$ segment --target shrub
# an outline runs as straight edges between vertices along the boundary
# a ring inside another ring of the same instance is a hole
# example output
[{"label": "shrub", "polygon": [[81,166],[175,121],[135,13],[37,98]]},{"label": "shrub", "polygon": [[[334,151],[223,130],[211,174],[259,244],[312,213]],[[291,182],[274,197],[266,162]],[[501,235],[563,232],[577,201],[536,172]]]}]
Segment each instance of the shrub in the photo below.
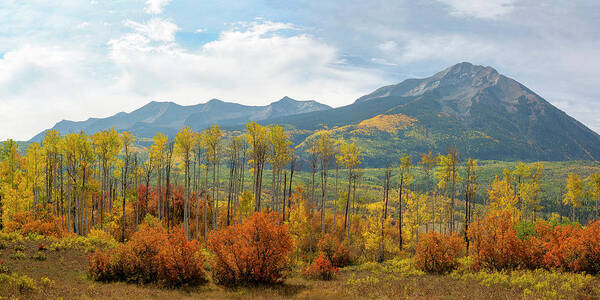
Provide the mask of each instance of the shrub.
[{"label": "shrub", "polygon": [[14,279],[17,289],[20,293],[24,293],[32,291],[36,289],[37,288],[36,284],[35,279],[32,278],[26,275],[21,275],[23,276],[15,276]]},{"label": "shrub", "polygon": [[541,222],[536,225],[536,230],[538,233],[538,242],[544,251],[543,262],[547,268],[554,268],[566,271],[579,272],[584,272],[592,274],[596,274],[600,273],[600,221],[596,221],[583,229],[576,225],[567,225],[551,226],[551,224]]},{"label": "shrub", "polygon": [[475,222],[469,227],[468,236],[472,244],[473,265],[474,269],[486,268],[499,270],[504,269],[513,269],[526,266],[530,263],[530,258],[527,254],[527,250],[522,240],[517,237],[517,233],[514,226],[510,212],[506,211],[500,211],[489,214],[484,218]]},{"label": "shrub", "polygon": [[110,281],[114,279],[114,273],[113,275],[111,264],[112,266],[110,252],[96,251],[88,256],[88,271],[93,279],[97,281]]},{"label": "shrub", "polygon": [[303,275],[308,278],[322,280],[330,280],[334,279],[338,271],[338,269],[332,265],[331,261],[326,257],[325,253],[322,252],[320,256],[314,261],[312,265],[303,270]]},{"label": "shrub", "polygon": [[337,249],[333,256],[331,261],[334,266],[339,268],[347,266],[355,263],[357,259],[356,251],[352,248],[346,239],[339,244]]},{"label": "shrub", "polygon": [[45,276],[40,279],[40,281],[41,285],[45,288],[50,288],[54,287],[55,283],[54,281]]},{"label": "shrub", "polygon": [[52,211],[46,211],[42,206],[38,206],[34,211],[20,212],[14,214],[12,220],[8,221],[5,227],[7,232],[18,232],[24,235],[35,234],[46,236],[61,237],[65,235],[65,231],[63,229],[61,220],[53,215]]},{"label": "shrub", "polygon": [[47,250],[46,246],[42,243],[41,242],[38,246],[38,251],[45,251]]},{"label": "shrub", "polygon": [[328,233],[323,236],[319,241],[317,245],[318,249],[327,260],[331,262],[333,259],[334,254],[336,253],[340,243],[339,239],[331,233]]},{"label": "shrub", "polygon": [[19,259],[23,259],[27,258],[26,254],[24,252],[20,251],[16,251],[16,252],[10,255],[9,257],[12,259],[18,260]]},{"label": "shrub", "polygon": [[573,269],[575,271],[583,271],[592,274],[600,274],[600,221],[597,221],[587,226],[579,240],[579,246],[578,248],[580,256],[575,262]]},{"label": "shrub", "polygon": [[168,239],[166,230],[160,224],[153,227],[143,224],[127,243],[117,248],[113,258],[112,271],[116,280],[122,280],[132,282],[147,283],[157,281],[158,267],[156,259],[161,247],[167,247]]},{"label": "shrub", "polygon": [[432,232],[422,236],[416,247],[415,262],[417,268],[427,273],[442,274],[455,270],[459,264],[459,257],[464,251],[464,241],[456,234],[449,235]]},{"label": "shrub", "polygon": [[0,274],[6,274],[10,273],[10,268],[9,270],[8,266],[4,265],[4,261],[0,260]]},{"label": "shrub", "polygon": [[290,270],[290,260],[288,256],[293,248],[293,241],[285,225],[278,225],[278,215],[274,213],[267,213],[257,212],[248,218],[245,223],[233,225],[211,233],[208,240],[208,246],[213,256],[213,278],[216,282],[227,285],[245,284],[258,284],[263,283],[268,284],[281,282],[285,278],[286,270]]},{"label": "shrub", "polygon": [[204,267],[205,260],[200,246],[197,240],[188,241],[185,236],[183,229],[179,230],[169,235],[168,240],[168,247],[162,247],[159,252],[157,257],[158,261],[158,274],[165,285],[172,286],[180,286],[185,284],[194,285],[198,285],[207,282]]},{"label": "shrub", "polygon": [[39,261],[45,261],[47,258],[45,254],[43,252],[39,251],[38,252],[30,257],[33,259]]},{"label": "shrub", "polygon": [[23,294],[37,289],[36,282],[34,279],[26,275],[20,275],[13,273],[11,274],[0,274],[0,283],[3,287],[7,287],[6,291],[2,290],[2,292],[7,292],[11,295],[11,299],[16,298],[13,296],[17,293]]},{"label": "shrub", "polygon": [[524,240],[530,237],[535,237],[537,236],[537,232],[535,229],[535,223],[522,220],[523,221],[519,222],[515,228],[517,236],[518,237],[522,240]]},{"label": "shrub", "polygon": [[88,271],[93,279],[99,281],[122,281],[144,283],[156,282],[165,286],[174,287],[184,285],[197,285],[207,281],[204,269],[204,260],[199,243],[195,241],[188,241],[182,230],[175,230],[169,234],[160,224],[143,224],[127,243],[122,245],[114,251],[97,251],[88,256]]},{"label": "shrub", "polygon": [[17,251],[25,251],[25,245],[20,243],[16,244],[14,248],[16,252]]},{"label": "shrub", "polygon": [[73,235],[62,238],[54,242],[48,247],[51,251],[72,250],[78,250],[86,252],[92,252],[98,249],[103,249],[107,248],[109,249],[113,249],[117,247],[117,243],[111,238],[107,240],[98,236],[94,234],[97,230],[91,230],[90,235],[87,237]]},{"label": "shrub", "polygon": [[88,240],[90,244],[96,247],[106,248],[110,248],[112,249],[116,248],[117,244],[116,240],[108,233],[105,231],[101,229],[91,229],[87,237]]},{"label": "shrub", "polygon": [[3,240],[0,240],[0,250],[6,249],[7,247],[7,242]]},{"label": "shrub", "polygon": [[333,266],[339,268],[347,266],[355,262],[356,256],[351,250],[347,241],[345,240],[339,240],[341,239],[334,234],[330,233],[323,236],[319,241],[317,245],[319,251],[321,251],[327,260],[329,260]]}]

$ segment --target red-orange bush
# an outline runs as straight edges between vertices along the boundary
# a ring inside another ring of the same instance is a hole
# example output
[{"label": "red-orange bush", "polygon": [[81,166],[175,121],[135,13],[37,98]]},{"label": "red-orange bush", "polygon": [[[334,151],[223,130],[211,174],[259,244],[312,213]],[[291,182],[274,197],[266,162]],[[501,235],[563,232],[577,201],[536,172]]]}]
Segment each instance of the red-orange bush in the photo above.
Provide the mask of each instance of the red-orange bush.
[{"label": "red-orange bush", "polygon": [[545,253],[543,257],[543,262],[547,268],[557,268],[565,271],[584,272],[592,274],[596,274],[600,273],[600,220],[590,224],[585,228],[571,225],[562,225],[553,227],[545,222],[540,222],[535,226],[538,233],[538,241]]},{"label": "red-orange bush", "polygon": [[458,258],[464,251],[464,241],[456,234],[449,235],[445,234],[431,232],[422,236],[416,247],[415,262],[417,268],[427,273],[442,274],[452,271],[458,267]]},{"label": "red-orange bush", "polygon": [[88,257],[89,271],[93,279],[101,281],[123,281],[143,283],[157,282],[167,286],[179,286],[187,284],[193,285],[207,282],[204,270],[204,260],[199,243],[194,240],[190,241],[186,239],[182,230],[176,230],[169,233],[161,226],[157,224],[151,225],[143,224],[127,243],[122,245],[114,251],[108,252],[97,251]]},{"label": "red-orange bush", "polygon": [[528,255],[528,250],[525,243],[517,237],[515,229],[512,222],[511,215],[508,211],[501,211],[503,212],[491,213],[484,218],[475,222],[469,227],[468,234],[472,247],[473,265],[474,269],[486,268],[499,270],[502,269],[511,269],[525,267],[530,264],[531,259]]},{"label": "red-orange bush", "polygon": [[319,251],[321,251],[325,256],[332,264],[334,266],[339,268],[347,266],[353,263],[356,259],[356,255],[351,250],[347,241],[344,241],[334,234],[330,233],[323,236],[319,241],[317,246]]},{"label": "red-orange bush", "polygon": [[318,249],[322,252],[322,254],[327,260],[332,261],[333,257],[337,250],[339,246],[340,242],[338,238],[332,234],[328,233],[323,236],[319,241],[317,245]]},{"label": "red-orange bush", "polygon": [[88,271],[93,279],[99,281],[110,281],[116,279],[112,270],[112,258],[110,252],[96,251],[88,256]]},{"label": "red-orange bush", "polygon": [[45,211],[41,205],[34,211],[21,212],[15,213],[12,219],[6,223],[5,230],[8,232],[15,232],[17,231],[25,235],[32,233],[35,233],[46,236],[63,237],[66,233],[62,227],[61,220],[48,211]]},{"label": "red-orange bush", "polygon": [[159,252],[157,257],[158,263],[158,275],[165,284],[173,286],[178,286],[186,284],[193,285],[197,285],[207,282],[204,270],[204,257],[201,252],[200,246],[197,240],[188,241],[185,236],[185,232],[182,228],[168,235],[168,247],[162,247]]},{"label": "red-orange bush", "polygon": [[289,255],[293,247],[293,240],[288,232],[286,225],[278,225],[278,214],[258,212],[248,218],[245,223],[233,225],[211,233],[208,240],[208,246],[213,255],[213,279],[219,283],[229,285],[267,283],[279,283],[285,278],[286,272],[291,267]]},{"label": "red-orange bush", "polygon": [[337,274],[338,269],[332,265],[331,261],[326,257],[325,253],[321,252],[321,255],[314,261],[312,265],[303,270],[303,275],[308,278],[324,280],[330,280],[334,279]]}]

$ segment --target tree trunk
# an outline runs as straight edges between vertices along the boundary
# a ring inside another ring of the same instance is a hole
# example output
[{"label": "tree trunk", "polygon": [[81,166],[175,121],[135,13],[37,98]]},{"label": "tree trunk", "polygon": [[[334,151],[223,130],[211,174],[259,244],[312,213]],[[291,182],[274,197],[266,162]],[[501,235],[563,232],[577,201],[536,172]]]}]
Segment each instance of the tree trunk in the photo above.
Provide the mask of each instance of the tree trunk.
[{"label": "tree trunk", "polygon": [[344,223],[344,230],[347,231],[347,236],[349,239],[348,213],[349,213],[350,203],[351,186],[352,178],[352,174],[351,176],[352,171],[350,169],[349,171],[348,182],[347,197],[345,210]]},{"label": "tree trunk", "polygon": [[398,226],[399,232],[399,248],[401,251],[403,246],[402,227],[402,221],[403,223],[402,216],[402,197],[403,191],[404,177],[403,175],[401,176],[399,192],[398,197],[399,195],[398,206],[398,210],[399,222]]}]

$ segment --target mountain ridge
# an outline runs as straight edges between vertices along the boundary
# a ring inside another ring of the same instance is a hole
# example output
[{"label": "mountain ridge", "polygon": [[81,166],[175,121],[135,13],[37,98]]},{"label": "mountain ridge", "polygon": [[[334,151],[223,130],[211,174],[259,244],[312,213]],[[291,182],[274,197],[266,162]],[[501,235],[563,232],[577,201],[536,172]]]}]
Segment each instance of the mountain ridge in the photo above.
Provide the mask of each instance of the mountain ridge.
[{"label": "mountain ridge", "polygon": [[43,131],[33,137],[29,142],[40,142],[47,131],[55,128],[62,134],[84,131],[88,134],[92,134],[98,131],[114,128],[118,131],[128,130],[139,136],[150,137],[154,135],[156,131],[163,131],[163,133],[172,134],[187,124],[194,130],[201,130],[210,125],[217,123],[223,126],[240,124],[252,120],[258,121],[268,118],[283,116],[297,113],[331,109],[331,107],[313,100],[296,100],[286,96],[281,99],[264,106],[252,106],[219,100],[214,98],[206,102],[192,105],[180,105],[171,101],[151,101],[139,108],[131,112],[120,112],[105,118],[98,118],[92,117],[82,121],[60,120],[52,128]]}]

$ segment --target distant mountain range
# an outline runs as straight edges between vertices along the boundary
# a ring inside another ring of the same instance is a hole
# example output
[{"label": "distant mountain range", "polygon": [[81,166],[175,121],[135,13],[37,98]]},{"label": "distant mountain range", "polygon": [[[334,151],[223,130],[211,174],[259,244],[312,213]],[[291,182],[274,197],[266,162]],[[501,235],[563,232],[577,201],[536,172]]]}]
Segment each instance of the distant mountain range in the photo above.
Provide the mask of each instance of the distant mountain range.
[{"label": "distant mountain range", "polygon": [[[153,101],[130,113],[121,112],[115,115],[105,118],[90,118],[85,121],[78,122],[64,120],[57,123],[52,129],[58,130],[62,134],[83,132],[90,134],[115,127],[116,131],[129,131],[139,137],[153,137],[158,131],[173,137],[179,129],[186,125],[192,129],[198,131],[202,130],[213,124],[218,124],[222,126],[234,126],[246,123],[251,120],[259,121],[271,118],[283,117],[293,114],[304,113],[331,109],[331,107],[312,100],[304,101],[295,100],[286,96],[280,100],[265,106],[249,106],[213,99],[205,103],[194,105],[184,106],[171,102],[159,102]],[[37,142],[42,141],[46,130],[33,137],[30,141]]]},{"label": "distant mountain range", "polygon": [[[313,138],[316,130],[329,130],[335,138],[357,142],[365,154],[363,160],[368,166],[378,166],[397,160],[400,153],[419,154],[430,150],[443,153],[451,146],[458,148],[462,155],[482,159],[513,160],[600,160],[600,135],[557,108],[518,82],[499,73],[494,69],[464,62],[448,68],[430,77],[422,79],[408,79],[399,84],[382,87],[346,106],[335,108],[313,101],[297,101],[287,97],[266,106],[247,106],[215,100],[192,106],[182,106],[169,102],[153,102],[131,113],[121,113],[105,119],[92,119],[82,122],[61,121],[53,127],[63,133],[84,131],[90,133],[113,127],[120,131],[127,130],[138,136],[151,137],[158,131],[173,134],[185,124],[198,131],[216,123],[231,129],[240,129],[250,119],[265,124],[281,124],[289,128],[294,142],[299,149],[305,147],[305,140]],[[38,141],[44,136],[40,133],[31,140]]]}]

